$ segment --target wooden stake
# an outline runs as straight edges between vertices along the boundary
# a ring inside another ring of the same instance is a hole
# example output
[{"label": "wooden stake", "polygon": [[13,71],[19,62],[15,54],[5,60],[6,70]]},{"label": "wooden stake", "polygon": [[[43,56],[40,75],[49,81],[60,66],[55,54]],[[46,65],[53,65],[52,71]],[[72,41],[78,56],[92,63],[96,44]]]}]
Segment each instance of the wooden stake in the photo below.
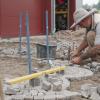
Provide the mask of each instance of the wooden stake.
[{"label": "wooden stake", "polygon": [[2,80],[0,78],[0,100],[4,100],[3,89],[2,84]]}]

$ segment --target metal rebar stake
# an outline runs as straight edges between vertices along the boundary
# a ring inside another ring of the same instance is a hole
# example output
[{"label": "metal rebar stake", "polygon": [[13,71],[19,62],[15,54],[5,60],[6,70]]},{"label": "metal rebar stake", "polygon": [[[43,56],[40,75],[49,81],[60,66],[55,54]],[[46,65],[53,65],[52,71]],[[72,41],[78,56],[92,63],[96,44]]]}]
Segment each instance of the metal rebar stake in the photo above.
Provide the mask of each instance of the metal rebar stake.
[{"label": "metal rebar stake", "polygon": [[32,71],[32,61],[30,51],[30,38],[29,25],[29,17],[27,12],[26,15],[26,32],[27,44],[27,51],[28,61],[29,73],[30,75]]},{"label": "metal rebar stake", "polygon": [[19,28],[19,48],[18,52],[20,53],[22,49],[21,45],[22,47],[22,14],[21,12],[19,19],[19,25],[20,23]]},{"label": "metal rebar stake", "polygon": [[68,65],[71,59],[70,52],[71,54],[71,47],[69,45],[68,52]]},{"label": "metal rebar stake", "polygon": [[47,52],[47,61],[49,65],[49,47],[48,34],[48,12],[47,9],[45,15],[46,13],[46,40]]}]

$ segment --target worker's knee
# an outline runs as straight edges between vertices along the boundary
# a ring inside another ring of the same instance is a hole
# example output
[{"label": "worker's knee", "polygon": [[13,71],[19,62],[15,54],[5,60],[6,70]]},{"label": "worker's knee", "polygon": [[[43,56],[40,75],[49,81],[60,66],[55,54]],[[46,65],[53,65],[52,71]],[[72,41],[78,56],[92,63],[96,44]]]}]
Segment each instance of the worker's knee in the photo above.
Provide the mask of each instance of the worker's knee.
[{"label": "worker's knee", "polygon": [[96,33],[93,31],[89,31],[87,34],[87,38],[95,38]]}]

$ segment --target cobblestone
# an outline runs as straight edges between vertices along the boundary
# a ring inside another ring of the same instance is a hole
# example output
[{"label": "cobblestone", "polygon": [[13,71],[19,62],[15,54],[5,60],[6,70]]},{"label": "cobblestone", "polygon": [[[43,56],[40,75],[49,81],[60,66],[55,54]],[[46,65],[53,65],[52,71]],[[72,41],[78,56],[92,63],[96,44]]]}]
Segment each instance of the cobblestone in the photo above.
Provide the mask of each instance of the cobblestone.
[{"label": "cobblestone", "polygon": [[62,89],[62,83],[60,82],[56,82],[54,83],[53,84],[53,91],[61,91]]},{"label": "cobblestone", "polygon": [[44,98],[44,100],[56,100],[56,95],[46,95]]},{"label": "cobblestone", "polygon": [[42,96],[34,96],[34,100],[44,100],[44,97]]},{"label": "cobblestone", "polygon": [[42,89],[46,90],[47,91],[51,89],[51,83],[47,82],[49,81],[43,80],[42,85]]}]

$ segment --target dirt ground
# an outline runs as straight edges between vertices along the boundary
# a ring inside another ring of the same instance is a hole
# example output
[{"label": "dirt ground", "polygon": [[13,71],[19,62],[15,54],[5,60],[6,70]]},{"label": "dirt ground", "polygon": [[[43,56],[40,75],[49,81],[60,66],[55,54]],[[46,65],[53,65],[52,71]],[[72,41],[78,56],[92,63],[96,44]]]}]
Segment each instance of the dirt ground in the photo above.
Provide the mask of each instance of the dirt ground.
[{"label": "dirt ground", "polygon": [[[9,51],[10,48],[11,50],[11,48],[16,50],[17,53],[18,49],[18,38],[16,43],[16,40],[13,41],[13,38],[12,40],[6,39],[2,39],[2,41],[0,43],[0,76],[3,76],[3,78],[13,78],[18,76],[22,76],[28,74],[28,70],[27,59],[27,55],[22,56],[14,52],[13,53]],[[100,84],[100,72],[97,73],[92,77],[91,78],[86,80],[78,81],[71,82],[71,86],[70,90],[77,91],[79,90],[81,85],[87,83],[91,83],[95,85]],[[34,60],[36,57],[36,52],[34,52],[35,48],[36,49],[34,44],[33,41],[36,41],[34,42],[39,41],[37,40],[41,38],[40,37],[38,38],[33,38],[31,41],[31,48],[34,48],[33,52],[32,52],[33,54],[32,59],[33,57],[32,62],[32,67],[35,68],[33,67],[38,67],[38,66],[35,60]],[[26,47],[25,43],[23,41],[23,47]],[[2,53],[2,51],[3,49],[8,50]],[[86,99],[81,99],[84,100]],[[14,42],[11,42],[12,41]]]}]

